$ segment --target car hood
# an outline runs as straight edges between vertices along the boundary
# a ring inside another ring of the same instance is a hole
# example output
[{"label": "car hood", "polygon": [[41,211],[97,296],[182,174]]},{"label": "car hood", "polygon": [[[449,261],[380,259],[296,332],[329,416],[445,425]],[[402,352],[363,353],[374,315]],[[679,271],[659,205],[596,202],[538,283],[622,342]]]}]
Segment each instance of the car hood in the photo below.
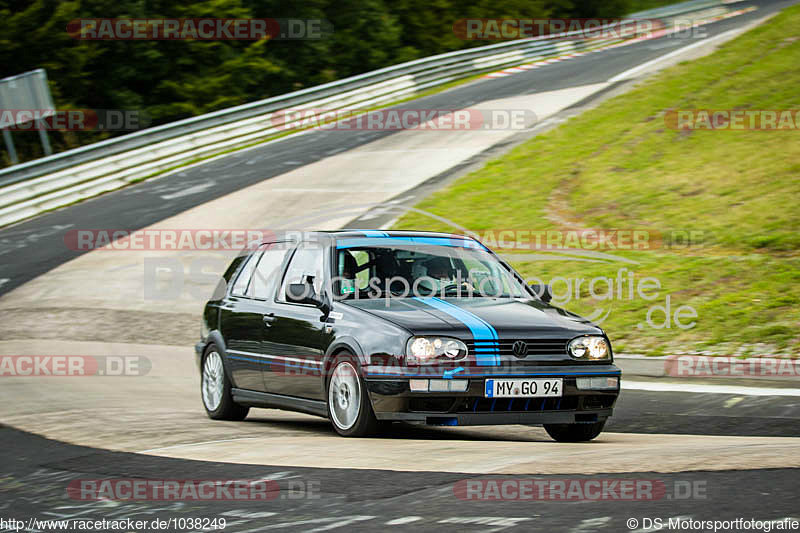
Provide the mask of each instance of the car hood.
[{"label": "car hood", "polygon": [[536,300],[491,298],[392,298],[388,299],[375,299],[349,300],[345,303],[391,322],[419,335],[450,335],[469,338],[473,330],[469,327],[482,322],[493,327],[500,339],[519,338],[568,338],[584,334],[603,334],[601,329],[582,317]]}]

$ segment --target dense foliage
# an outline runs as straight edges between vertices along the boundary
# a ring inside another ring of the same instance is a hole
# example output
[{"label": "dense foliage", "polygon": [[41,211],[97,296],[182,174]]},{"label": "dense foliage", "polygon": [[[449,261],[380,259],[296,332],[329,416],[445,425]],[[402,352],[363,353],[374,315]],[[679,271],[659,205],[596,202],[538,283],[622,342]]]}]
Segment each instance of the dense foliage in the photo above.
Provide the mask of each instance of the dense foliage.
[{"label": "dense foliage", "polygon": [[[41,67],[47,71],[57,108],[142,109],[157,124],[267,97],[424,56],[483,43],[458,39],[451,28],[456,19],[475,17],[555,17],[612,16],[628,13],[638,0],[614,0],[603,2],[581,0],[305,0],[298,2],[267,0],[78,0],[61,2],[38,0],[31,2],[0,1],[0,76],[5,77]],[[198,17],[326,19],[335,27],[332,36],[319,40],[247,41],[82,41],[71,38],[65,29],[70,20],[88,18],[194,18]],[[98,139],[99,134],[54,134],[57,150]],[[37,135],[14,134],[25,160],[36,155]]]}]

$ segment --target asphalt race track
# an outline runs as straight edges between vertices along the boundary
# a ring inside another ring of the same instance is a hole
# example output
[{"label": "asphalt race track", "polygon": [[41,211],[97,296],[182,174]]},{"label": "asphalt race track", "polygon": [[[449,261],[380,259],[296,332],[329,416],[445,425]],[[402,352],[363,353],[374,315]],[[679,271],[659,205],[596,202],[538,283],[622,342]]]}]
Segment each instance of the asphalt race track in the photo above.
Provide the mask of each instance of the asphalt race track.
[{"label": "asphalt race track", "polygon": [[[156,253],[77,252],[65,246],[64,233],[76,228],[224,228],[275,227],[302,214],[319,226],[340,227],[387,199],[414,199],[436,176],[513,138],[509,135],[423,138],[403,132],[314,131],[232,154],[81,203],[0,230],[0,315],[8,325],[0,335],[0,355],[74,355],[136,357],[147,362],[148,371],[135,376],[5,377],[0,386],[0,516],[23,520],[23,530],[40,531],[28,519],[83,519],[226,518],[228,532],[285,531],[460,530],[465,531],[649,531],[645,518],[710,520],[751,519],[770,521],[800,518],[796,489],[800,471],[800,394],[794,382],[769,385],[783,390],[770,397],[751,393],[760,383],[744,383],[737,393],[687,392],[680,382],[665,382],[668,392],[624,389],[607,430],[591,444],[557,444],[541,429],[521,426],[496,427],[429,428],[397,424],[381,438],[340,439],[324,419],[273,410],[252,410],[245,422],[211,422],[203,411],[191,343],[197,338],[201,301],[183,291],[177,299],[156,306],[142,295],[142,265]],[[406,108],[460,108],[481,106],[531,106],[543,118],[554,117],[618,87],[612,77],[692,43],[684,39],[660,38],[589,54],[506,77],[486,78],[400,106]],[[82,479],[269,480],[276,482],[266,501],[92,501],[75,498],[66,488]],[[485,488],[504,482],[518,483],[533,479],[550,482],[598,482],[647,481],[663,489],[645,497],[505,500],[468,498],[462,489],[468,479]],[[740,2],[736,7],[758,6],[757,10],[706,26],[710,37],[746,26],[795,2]],[[177,255],[184,266],[198,254]],[[187,532],[203,528],[165,528]],[[343,209],[356,202],[360,211]]]},{"label": "asphalt race track", "polygon": [[[681,499],[666,496],[659,500],[628,502],[469,501],[456,498],[453,488],[462,479],[494,480],[522,479],[518,476],[481,476],[425,471],[411,472],[242,465],[152,457],[63,444],[8,428],[0,428],[4,445],[0,454],[6,471],[0,486],[5,501],[0,510],[23,521],[32,516],[40,518],[128,518],[151,519],[155,517],[227,517],[229,531],[322,531],[327,530],[370,531],[389,526],[397,530],[434,531],[456,526],[463,531],[499,531],[509,529],[523,531],[627,531],[626,521],[634,517],[687,517],[724,520],[742,517],[775,520],[797,516],[795,489],[798,470],[785,469],[655,474],[651,472],[602,475],[602,479],[658,479],[669,488],[697,483],[704,488],[703,499]],[[180,479],[276,479],[280,490],[270,502],[145,503],[93,502],[69,501],[65,496],[65,488],[73,479],[129,477]],[[561,476],[536,476],[541,480],[565,478]],[[590,476],[570,476],[574,479],[586,479]]]}]

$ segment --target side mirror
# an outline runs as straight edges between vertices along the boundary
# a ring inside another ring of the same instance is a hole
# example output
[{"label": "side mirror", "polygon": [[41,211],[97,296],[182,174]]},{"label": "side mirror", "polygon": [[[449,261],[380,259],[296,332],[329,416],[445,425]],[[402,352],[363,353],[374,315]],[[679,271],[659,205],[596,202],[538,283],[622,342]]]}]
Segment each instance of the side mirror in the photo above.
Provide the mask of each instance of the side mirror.
[{"label": "side mirror", "polygon": [[328,304],[320,296],[316,294],[312,283],[292,283],[287,285],[286,292],[286,299],[288,302],[312,305],[319,308],[325,313],[327,313]]},{"label": "side mirror", "polygon": [[540,298],[543,302],[548,303],[552,300],[552,295],[551,288],[549,284],[539,284],[531,283],[529,286],[533,291],[536,296]]}]

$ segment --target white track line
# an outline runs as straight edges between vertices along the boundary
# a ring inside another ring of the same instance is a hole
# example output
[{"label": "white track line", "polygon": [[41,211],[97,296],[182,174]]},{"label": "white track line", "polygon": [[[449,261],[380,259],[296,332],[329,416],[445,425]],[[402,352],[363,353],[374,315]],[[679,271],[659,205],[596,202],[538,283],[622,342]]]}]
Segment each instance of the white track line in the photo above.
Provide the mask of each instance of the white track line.
[{"label": "white track line", "polygon": [[402,525],[418,521],[424,518],[423,517],[417,516],[407,516],[387,521],[385,525]]},{"label": "white track line", "polygon": [[621,388],[628,390],[638,390],[658,392],[683,392],[698,393],[727,394],[751,396],[800,396],[800,389],[785,388],[749,387],[730,385],[691,384],[687,383],[661,382],[650,382],[630,381],[623,378],[621,381]]},{"label": "white track line", "polygon": [[229,442],[234,442],[244,440],[261,438],[262,437],[250,436],[244,436],[242,437],[200,442],[178,444],[164,447],[154,448],[143,450],[135,453],[150,453],[159,452],[174,449],[199,446]]}]

